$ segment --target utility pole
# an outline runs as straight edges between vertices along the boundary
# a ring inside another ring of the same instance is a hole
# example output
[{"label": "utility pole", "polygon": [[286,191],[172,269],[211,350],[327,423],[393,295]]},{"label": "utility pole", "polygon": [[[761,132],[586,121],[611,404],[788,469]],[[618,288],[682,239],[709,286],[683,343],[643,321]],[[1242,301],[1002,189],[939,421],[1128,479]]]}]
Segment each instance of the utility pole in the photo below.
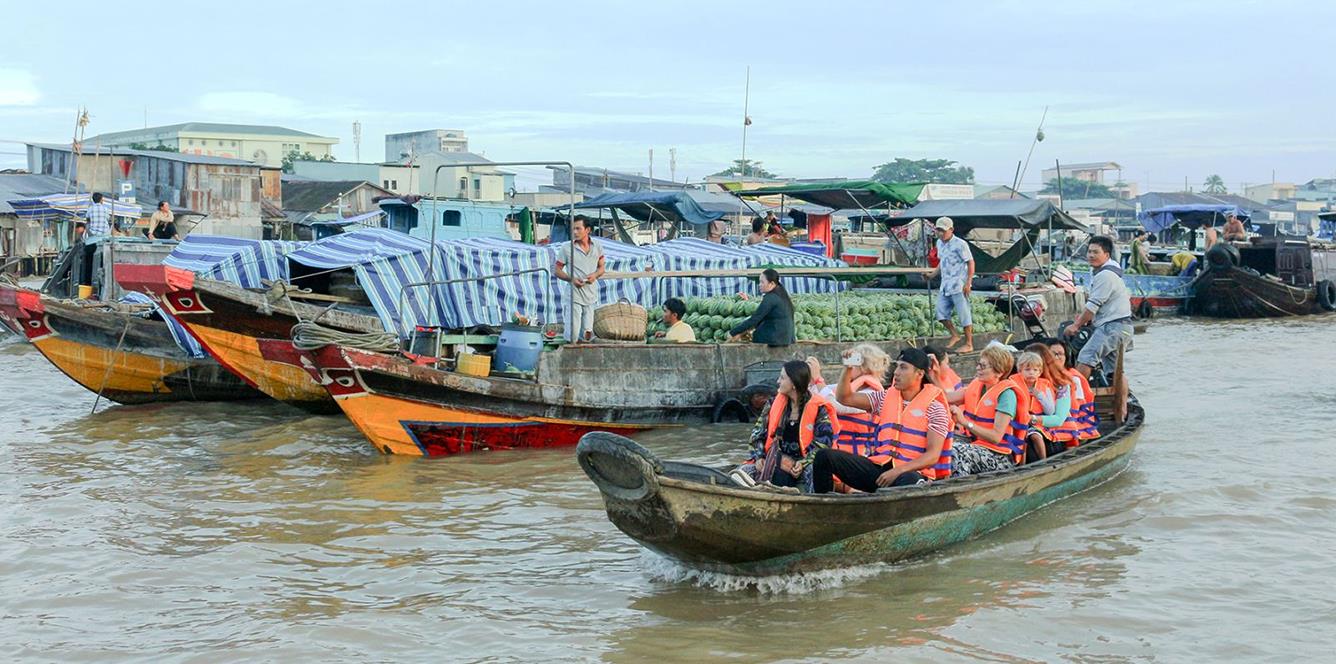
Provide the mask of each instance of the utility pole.
[{"label": "utility pole", "polygon": [[653,166],[654,162],[653,150],[651,147],[648,152],[649,162],[649,190],[654,191]]},{"label": "utility pole", "polygon": [[744,91],[744,119],[742,133],[742,151],[741,160],[739,166],[741,170],[741,175],[744,179],[747,174],[746,145],[747,135],[747,127],[751,124],[751,120],[749,116],[749,89],[750,67],[748,66],[746,70],[746,77]]},{"label": "utility pole", "polygon": [[360,162],[361,125],[359,121],[354,121],[353,126],[353,139],[355,155],[354,156],[354,162],[356,163]]},{"label": "utility pole", "polygon": [[676,148],[674,147],[669,149],[670,161],[670,180],[676,183]]}]

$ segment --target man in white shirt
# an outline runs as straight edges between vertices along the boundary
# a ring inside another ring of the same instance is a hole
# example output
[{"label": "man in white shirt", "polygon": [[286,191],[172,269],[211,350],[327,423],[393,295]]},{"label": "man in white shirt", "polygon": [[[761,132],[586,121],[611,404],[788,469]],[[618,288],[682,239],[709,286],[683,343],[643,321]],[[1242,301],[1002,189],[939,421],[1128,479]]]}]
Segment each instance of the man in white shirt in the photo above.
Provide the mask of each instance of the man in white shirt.
[{"label": "man in white shirt", "polygon": [[558,279],[572,283],[575,287],[572,294],[570,322],[566,327],[566,338],[573,342],[590,342],[593,337],[593,312],[598,302],[598,290],[595,282],[605,273],[604,258],[601,244],[591,236],[587,218],[583,215],[576,215],[571,222],[572,241],[558,248],[555,267],[555,273]]},{"label": "man in white shirt", "polygon": [[[946,216],[938,218],[934,226],[937,237],[936,247],[939,265],[930,276],[941,275],[940,291],[936,306],[936,318],[951,334],[946,349],[958,353],[973,352],[972,316],[969,300],[975,265],[969,246],[964,240],[954,234],[954,221]],[[956,348],[961,339],[951,318],[954,311],[964,332],[964,343]]]}]

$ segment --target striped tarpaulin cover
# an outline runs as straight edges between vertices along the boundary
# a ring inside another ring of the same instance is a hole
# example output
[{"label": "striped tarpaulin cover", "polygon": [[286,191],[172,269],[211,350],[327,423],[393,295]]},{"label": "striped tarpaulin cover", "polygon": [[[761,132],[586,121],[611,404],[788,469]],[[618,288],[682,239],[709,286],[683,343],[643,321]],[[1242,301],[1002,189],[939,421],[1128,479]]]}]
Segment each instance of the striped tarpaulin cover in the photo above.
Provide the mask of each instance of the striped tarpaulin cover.
[{"label": "striped tarpaulin cover", "polygon": [[288,280],[288,267],[285,255],[306,244],[302,242],[267,240],[255,240],[218,236],[191,234],[181,241],[164,261],[165,265],[187,270],[211,278],[236,284],[246,288],[263,288],[262,280]]},{"label": "striped tarpaulin cover", "polygon": [[[31,198],[7,201],[14,210],[17,217],[25,219],[48,219],[55,218],[84,217],[87,209],[92,204],[91,193],[77,193],[65,194],[61,193]],[[104,197],[103,204],[111,204],[114,216],[137,219],[143,216],[143,210],[139,205],[117,201]]]},{"label": "striped tarpaulin cover", "polygon": [[178,347],[188,356],[194,358],[203,358],[209,356],[198,342],[175,318],[162,312],[157,302],[143,293],[133,292],[125,292],[119,300],[123,302],[139,304],[149,304],[153,306],[153,311],[161,317]]}]

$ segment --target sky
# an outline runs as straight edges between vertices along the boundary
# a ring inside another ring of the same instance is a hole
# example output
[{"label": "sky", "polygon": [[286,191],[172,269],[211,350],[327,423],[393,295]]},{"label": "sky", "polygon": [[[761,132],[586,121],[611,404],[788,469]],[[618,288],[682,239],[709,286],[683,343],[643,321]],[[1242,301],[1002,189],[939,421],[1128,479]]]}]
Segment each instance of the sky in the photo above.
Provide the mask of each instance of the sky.
[{"label": "sky", "polygon": [[1046,109],[1045,140],[1034,149],[1021,189],[1040,187],[1040,170],[1061,162],[1115,161],[1142,190],[1174,191],[1218,173],[1232,192],[1245,184],[1336,176],[1336,77],[1329,26],[1336,20],[1336,3],[1129,0],[929,2],[546,2],[217,2],[183,3],[0,0],[0,14],[10,28],[0,49],[0,167],[24,167],[21,142],[69,142],[77,107],[86,106],[93,117],[87,135],[154,125],[193,121],[274,124],[338,138],[337,159],[353,161],[352,123],[362,122],[362,161],[384,158],[383,134],[434,128],[463,129],[473,150],[497,161],[557,160],[647,174],[652,148],[656,177],[669,175],[669,149],[675,149],[677,179],[698,180],[741,157],[744,99],[749,99],[746,154],[769,170],[789,177],[864,177],[893,157],[951,159],[974,168],[980,183],[1010,184]]}]

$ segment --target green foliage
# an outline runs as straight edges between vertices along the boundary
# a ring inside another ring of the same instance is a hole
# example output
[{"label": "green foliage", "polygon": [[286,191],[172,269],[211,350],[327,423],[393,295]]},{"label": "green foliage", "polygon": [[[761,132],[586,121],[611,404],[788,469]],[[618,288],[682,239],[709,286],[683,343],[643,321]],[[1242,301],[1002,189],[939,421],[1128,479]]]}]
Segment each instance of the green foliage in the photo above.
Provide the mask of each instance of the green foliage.
[{"label": "green foliage", "polygon": [[886,183],[912,183],[923,182],[939,184],[972,184],[974,180],[974,171],[972,167],[958,165],[956,161],[944,159],[927,159],[913,160],[897,157],[893,161],[877,166],[872,176],[873,180]]},{"label": "green foliage", "polygon": [[336,160],[332,155],[328,155],[318,158],[308,151],[301,153],[295,150],[291,150],[283,157],[282,164],[282,171],[286,173],[293,173],[293,163],[297,161],[311,161],[332,162]]},{"label": "green foliage", "polygon": [[[1065,199],[1088,199],[1113,198],[1117,196],[1107,185],[1068,177],[1061,179],[1061,196]],[[1045,194],[1055,194],[1059,192],[1059,180],[1055,178],[1047,183],[1040,193]]]},{"label": "green foliage", "polygon": [[1212,194],[1226,194],[1228,191],[1223,179],[1217,174],[1212,174],[1206,178],[1203,184],[1205,193]]},{"label": "green foliage", "polygon": [[180,151],[176,148],[160,144],[151,146],[141,142],[135,142],[130,144],[129,149],[149,151],[157,151],[177,153]]},{"label": "green foliage", "polygon": [[759,161],[738,159],[733,161],[733,165],[719,172],[712,174],[712,177],[728,177],[732,176],[743,177],[774,178],[779,176],[764,169]]}]

